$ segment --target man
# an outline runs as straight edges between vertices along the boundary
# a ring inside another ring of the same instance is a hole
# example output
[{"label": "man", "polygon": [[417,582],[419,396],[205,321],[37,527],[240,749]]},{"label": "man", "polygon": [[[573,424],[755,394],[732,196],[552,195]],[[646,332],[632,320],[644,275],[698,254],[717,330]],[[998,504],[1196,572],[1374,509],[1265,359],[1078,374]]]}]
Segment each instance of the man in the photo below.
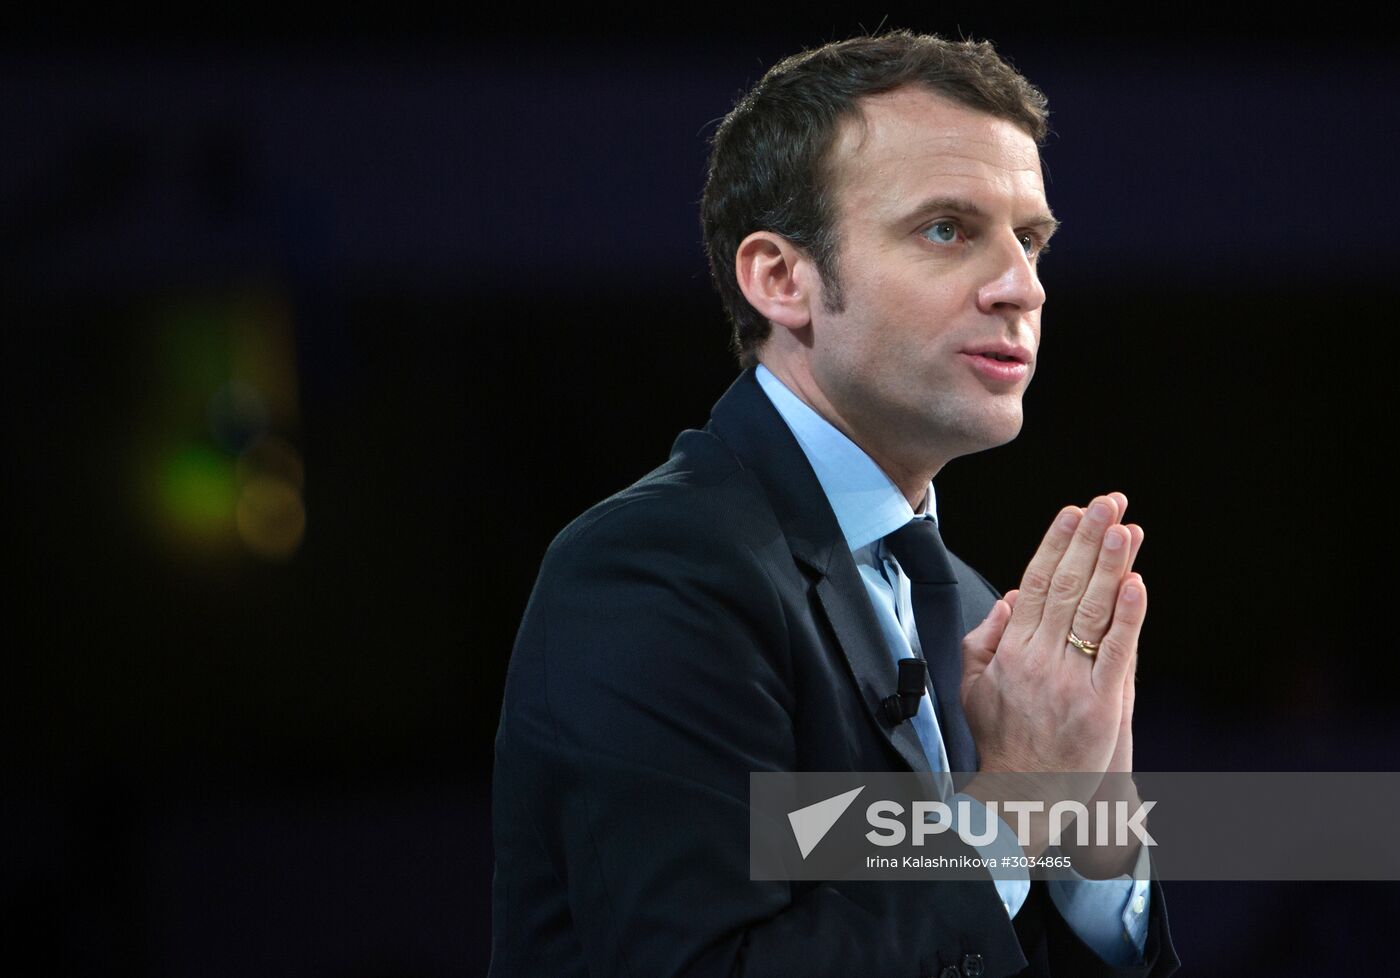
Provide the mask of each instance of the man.
[{"label": "man", "polygon": [[[758,882],[748,880],[748,779],[751,771],[1130,771],[1133,667],[1147,596],[1131,565],[1143,533],[1120,522],[1128,500],[1115,493],[1060,512],[1015,591],[1003,598],[938,543],[931,480],[948,460],[1013,439],[1038,348],[1044,294],[1035,267],[1056,224],[1045,200],[1037,146],[1045,131],[1044,98],[984,45],[895,33],[835,43],[776,65],[717,130],[702,211],[711,264],[744,369],[702,430],[682,433],[667,464],[574,521],[549,548],[516,642],[496,746],[494,975],[1166,975],[1175,968],[1160,890],[1126,878],[1067,882]],[[896,685],[897,660],[924,653],[933,679],[913,724],[890,718],[881,705]],[[927,552],[957,584],[942,612],[913,601]],[[997,797],[980,773],[966,792],[986,802]],[[1097,865],[1105,878],[1132,867],[1131,861]]]}]

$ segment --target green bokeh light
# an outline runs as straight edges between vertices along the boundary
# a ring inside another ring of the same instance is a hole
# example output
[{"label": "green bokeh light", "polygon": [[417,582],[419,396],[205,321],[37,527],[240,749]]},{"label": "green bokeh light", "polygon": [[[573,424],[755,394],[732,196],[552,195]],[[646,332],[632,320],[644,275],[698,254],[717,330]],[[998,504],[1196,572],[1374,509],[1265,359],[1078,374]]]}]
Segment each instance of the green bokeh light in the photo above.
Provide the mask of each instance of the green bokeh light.
[{"label": "green bokeh light", "polygon": [[163,467],[161,482],[161,501],[166,514],[179,529],[202,535],[225,529],[231,522],[237,497],[233,460],[215,449],[202,446],[189,446],[167,460]]}]

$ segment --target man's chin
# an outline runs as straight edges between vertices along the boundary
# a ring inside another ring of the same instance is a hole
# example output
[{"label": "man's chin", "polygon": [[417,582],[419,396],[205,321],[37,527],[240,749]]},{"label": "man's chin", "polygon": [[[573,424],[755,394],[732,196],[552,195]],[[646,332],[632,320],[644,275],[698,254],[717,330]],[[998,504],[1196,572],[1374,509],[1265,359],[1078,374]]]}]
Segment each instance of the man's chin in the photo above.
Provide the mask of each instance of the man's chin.
[{"label": "man's chin", "polygon": [[958,456],[970,455],[1008,444],[1018,436],[1023,426],[1023,418],[1019,408],[1013,413],[995,419],[989,418],[980,419],[980,423],[970,424],[965,428],[960,439],[961,449],[957,452]]}]

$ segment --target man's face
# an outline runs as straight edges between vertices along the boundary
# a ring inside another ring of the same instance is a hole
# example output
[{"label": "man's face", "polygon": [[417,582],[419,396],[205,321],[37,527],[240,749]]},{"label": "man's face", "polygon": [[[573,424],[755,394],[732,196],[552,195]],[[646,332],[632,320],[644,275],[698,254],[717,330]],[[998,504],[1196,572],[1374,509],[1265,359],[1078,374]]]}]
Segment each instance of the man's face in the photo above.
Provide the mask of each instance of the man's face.
[{"label": "man's face", "polygon": [[849,434],[884,466],[914,470],[1007,442],[1021,430],[1021,398],[1031,378],[1040,335],[1040,311],[1045,298],[1036,269],[1037,256],[1054,225],[1045,197],[1037,147],[1031,137],[1009,122],[964,107],[919,88],[909,87],[864,100],[864,122],[847,120],[833,149],[831,172],[836,195],[838,273],[844,299],[840,312],[812,303],[811,374]]}]

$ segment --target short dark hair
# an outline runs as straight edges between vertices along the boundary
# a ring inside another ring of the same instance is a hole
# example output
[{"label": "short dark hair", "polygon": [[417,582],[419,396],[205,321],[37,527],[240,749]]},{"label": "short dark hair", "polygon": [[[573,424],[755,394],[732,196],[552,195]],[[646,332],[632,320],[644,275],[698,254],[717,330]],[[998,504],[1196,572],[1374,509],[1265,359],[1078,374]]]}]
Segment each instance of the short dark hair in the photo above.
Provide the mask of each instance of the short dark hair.
[{"label": "short dark hair", "polygon": [[784,236],[809,254],[822,278],[826,305],[835,312],[842,308],[832,174],[828,158],[842,119],[859,116],[859,99],[916,84],[965,106],[1012,122],[1041,144],[1047,132],[1046,97],[997,54],[990,42],[952,41],[936,36],[893,31],[839,41],[789,57],[772,67],[736,104],[714,133],[701,209],[702,225],[713,280],[733,326],[732,347],[742,366],[755,364],[757,349],[768,336],[772,325],[747,302],[735,279],[737,246],[750,233],[764,229]]}]

